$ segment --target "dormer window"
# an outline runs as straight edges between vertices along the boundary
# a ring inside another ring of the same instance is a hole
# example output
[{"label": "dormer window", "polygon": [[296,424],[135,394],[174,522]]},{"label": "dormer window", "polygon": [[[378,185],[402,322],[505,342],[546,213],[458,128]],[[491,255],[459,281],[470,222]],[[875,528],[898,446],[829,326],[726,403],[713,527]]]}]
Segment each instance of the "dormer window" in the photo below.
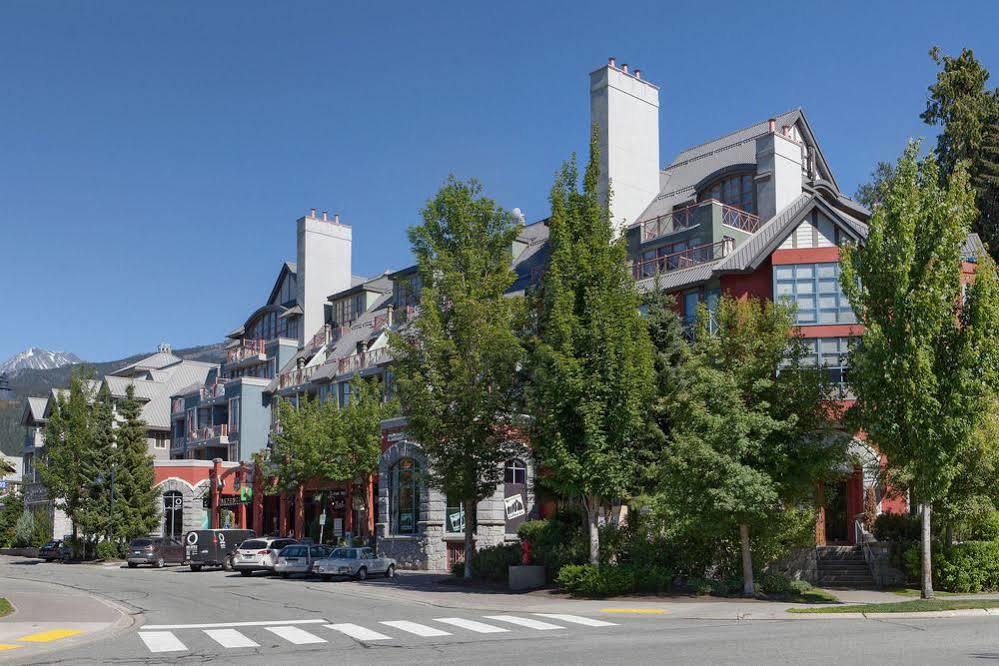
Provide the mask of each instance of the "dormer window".
[{"label": "dormer window", "polygon": [[756,215],[755,186],[752,173],[741,173],[720,178],[712,182],[699,193],[698,200],[703,201],[711,199],[717,200],[725,204]]}]

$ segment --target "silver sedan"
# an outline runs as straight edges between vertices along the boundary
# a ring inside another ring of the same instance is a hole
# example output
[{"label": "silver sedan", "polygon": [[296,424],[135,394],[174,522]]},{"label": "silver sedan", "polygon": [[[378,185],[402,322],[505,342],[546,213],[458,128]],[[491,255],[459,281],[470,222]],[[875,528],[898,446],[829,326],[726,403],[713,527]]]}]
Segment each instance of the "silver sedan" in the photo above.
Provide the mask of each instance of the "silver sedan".
[{"label": "silver sedan", "polygon": [[369,575],[381,573],[390,578],[395,576],[396,560],[386,557],[378,557],[371,548],[336,548],[328,558],[316,561],[312,571],[328,582],[334,576],[346,576],[353,577],[359,580],[365,580]]},{"label": "silver sedan", "polygon": [[319,560],[329,557],[333,549],[329,546],[310,544],[295,544],[285,547],[281,550],[274,566],[274,572],[287,579],[291,574],[308,574],[312,572],[314,563]]}]

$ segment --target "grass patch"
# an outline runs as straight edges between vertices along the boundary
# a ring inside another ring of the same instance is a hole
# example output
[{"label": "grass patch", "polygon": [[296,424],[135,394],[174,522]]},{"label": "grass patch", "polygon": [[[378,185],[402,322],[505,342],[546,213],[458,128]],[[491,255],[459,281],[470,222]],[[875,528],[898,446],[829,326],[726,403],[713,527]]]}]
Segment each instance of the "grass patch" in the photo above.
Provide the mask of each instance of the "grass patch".
[{"label": "grass patch", "polygon": [[[921,594],[921,590],[918,588],[897,587],[886,590],[901,596],[918,598]],[[960,593],[949,592],[945,591],[934,590],[934,595],[938,597],[945,597],[956,596]]]},{"label": "grass patch", "polygon": [[999,608],[999,599],[935,599],[928,600],[916,600],[888,603],[842,605],[829,607],[795,608],[787,609],[792,613],[885,613],[924,612],[971,609]]},{"label": "grass patch", "polygon": [[0,598],[0,617],[6,616],[12,612],[13,608],[9,601],[4,598]]},{"label": "grass patch", "polygon": [[839,599],[834,594],[822,589],[812,587],[806,591],[793,595],[786,600],[793,603],[838,603]]}]

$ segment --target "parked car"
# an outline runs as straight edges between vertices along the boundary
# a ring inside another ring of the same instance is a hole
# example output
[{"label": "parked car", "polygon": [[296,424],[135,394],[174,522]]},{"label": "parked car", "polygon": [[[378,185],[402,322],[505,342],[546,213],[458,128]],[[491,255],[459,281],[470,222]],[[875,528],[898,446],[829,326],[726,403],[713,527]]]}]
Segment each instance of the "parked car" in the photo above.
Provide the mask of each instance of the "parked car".
[{"label": "parked car", "polygon": [[233,568],[239,571],[244,576],[250,576],[254,571],[263,570],[273,573],[280,551],[287,546],[299,543],[295,538],[284,538],[262,537],[244,541],[233,555]]},{"label": "parked car", "polygon": [[312,570],[325,581],[331,580],[333,576],[346,576],[353,577],[359,580],[364,580],[371,574],[382,573],[387,577],[395,576],[396,560],[386,557],[378,557],[372,548],[336,548],[328,558],[317,561]]},{"label": "parked car", "polygon": [[311,574],[315,562],[329,557],[334,549],[330,546],[301,543],[286,546],[280,551],[273,570],[284,578],[288,578],[292,574]]},{"label": "parked car", "polygon": [[232,570],[233,558],[236,550],[241,543],[256,536],[254,530],[236,529],[204,529],[189,531],[185,537],[186,547],[186,560],[189,564],[192,571],[201,571],[203,567],[220,567],[227,571]]},{"label": "parked car", "polygon": [[127,549],[126,560],[129,568],[134,568],[141,564],[149,564],[158,568],[162,568],[168,563],[174,563],[179,564],[185,562],[185,549],[183,544],[176,539],[155,537],[137,538],[132,540]]},{"label": "parked car", "polygon": [[60,560],[65,558],[67,549],[65,548],[61,539],[55,539],[44,544],[39,548],[38,557],[47,562],[55,560]]}]

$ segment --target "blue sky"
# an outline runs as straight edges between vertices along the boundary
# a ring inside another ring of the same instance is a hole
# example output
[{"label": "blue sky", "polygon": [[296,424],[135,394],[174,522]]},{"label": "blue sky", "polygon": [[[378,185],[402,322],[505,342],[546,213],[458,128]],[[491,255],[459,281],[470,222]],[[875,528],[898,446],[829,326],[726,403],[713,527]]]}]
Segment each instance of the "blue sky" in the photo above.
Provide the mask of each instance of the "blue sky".
[{"label": "blue sky", "polygon": [[151,350],[162,340],[181,347],[218,341],[265,299],[283,259],[294,260],[294,221],[312,207],[339,212],[354,228],[354,273],[373,274],[411,262],[404,229],[417,222],[420,207],[450,173],[480,178],[491,196],[537,220],[546,214],[548,189],[560,161],[585,149],[588,125],[588,74],[613,54],[661,86],[661,161],[666,164],[677,151],[799,105],[804,108],[842,188],[851,194],[877,160],[895,158],[909,136],[934,136],[918,118],[935,71],[926,51],[935,43],[951,54],[968,45],[999,78],[999,3],[727,3],[505,2],[501,3],[153,2],[4,0],[0,5],[0,155],[1,359],[32,345],[71,351],[93,362]]}]

